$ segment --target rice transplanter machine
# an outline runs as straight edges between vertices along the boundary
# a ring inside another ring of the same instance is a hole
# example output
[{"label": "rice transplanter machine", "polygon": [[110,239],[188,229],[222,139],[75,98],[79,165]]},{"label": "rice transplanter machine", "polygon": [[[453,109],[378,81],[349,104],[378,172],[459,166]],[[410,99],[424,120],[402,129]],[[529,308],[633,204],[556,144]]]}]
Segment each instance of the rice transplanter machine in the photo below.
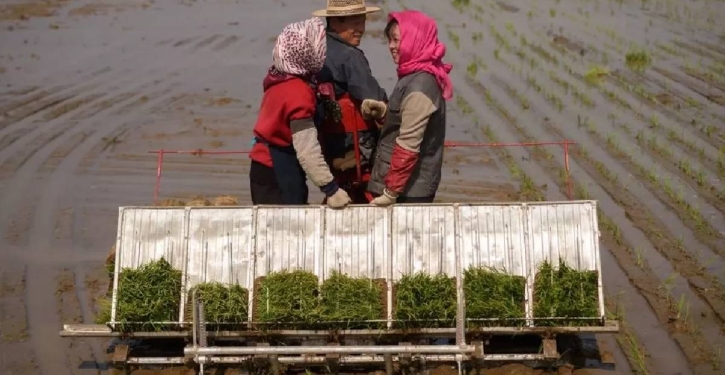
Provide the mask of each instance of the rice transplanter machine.
[{"label": "rice transplanter machine", "polygon": [[[123,367],[159,364],[193,365],[201,371],[212,365],[264,366],[278,374],[290,366],[363,367],[377,364],[390,374],[409,367],[420,368],[432,363],[448,363],[462,367],[513,361],[555,363],[562,355],[557,349],[557,338],[564,335],[616,333],[620,326],[606,317],[603,298],[596,201],[466,204],[399,204],[384,208],[357,204],[338,211],[325,206],[161,207],[119,207],[111,318],[105,325],[64,324],[62,337],[102,337],[143,341],[144,345],[137,348],[121,340],[116,344],[111,361]],[[255,280],[277,270],[307,269],[324,282],[333,270],[357,277],[386,280],[384,329],[320,330],[257,330],[253,314]],[[142,332],[122,332],[117,314],[118,281],[121,270],[137,267],[162,257],[183,273],[178,321],[153,323],[170,329]],[[546,318],[563,322],[555,326],[538,326],[533,307],[534,274],[542,261],[557,262],[560,258],[576,270],[598,271],[598,313],[594,316]],[[393,285],[404,275],[419,272],[448,275],[456,280],[456,327],[407,330],[395,328]],[[525,278],[525,316],[520,324],[492,323],[472,329],[467,318],[463,281],[463,271],[472,266],[492,267]],[[210,329],[204,318],[203,302],[190,292],[195,285],[211,281],[242,286],[249,291],[249,317],[246,326],[236,330]],[[512,346],[496,338],[529,337],[539,341],[531,350]],[[177,350],[164,351],[170,339],[181,343]],[[587,320],[589,324],[567,324],[574,319]]]}]

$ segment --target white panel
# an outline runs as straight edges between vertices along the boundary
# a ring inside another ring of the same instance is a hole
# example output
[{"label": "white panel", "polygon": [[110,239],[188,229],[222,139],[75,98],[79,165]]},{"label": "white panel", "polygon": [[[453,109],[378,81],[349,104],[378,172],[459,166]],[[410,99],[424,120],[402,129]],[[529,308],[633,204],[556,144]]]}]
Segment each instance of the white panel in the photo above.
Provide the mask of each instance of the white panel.
[{"label": "white panel", "polygon": [[252,251],[253,229],[253,208],[192,208],[189,215],[189,260],[187,268],[187,291],[197,284],[207,282],[218,282],[226,284],[237,284],[247,289],[251,288],[253,259]]},{"label": "white panel", "polygon": [[312,206],[310,207],[271,207],[259,208],[257,216],[256,263],[255,279],[274,271],[302,269],[318,273],[321,255],[322,233],[322,208]]},{"label": "white panel", "polygon": [[393,207],[392,224],[392,252],[393,280],[397,281],[404,275],[421,271],[431,274],[445,273],[453,277],[456,273],[454,224],[455,212],[452,205],[402,205]]},{"label": "white panel", "polygon": [[529,213],[529,234],[532,250],[532,266],[537,269],[541,262],[547,260],[554,265],[558,265],[559,257],[571,267],[578,270],[599,270],[598,234],[596,217],[597,213],[595,203],[588,202],[571,202],[540,204],[533,204],[528,207]]},{"label": "white panel", "polygon": [[137,268],[146,263],[157,260],[163,257],[176,269],[182,270],[186,262],[184,250],[184,228],[185,208],[122,208],[120,212],[121,227],[120,242],[117,248],[119,255],[119,265],[123,268]]},{"label": "white panel", "polygon": [[[455,205],[451,204],[398,205],[388,208],[359,205],[337,210],[316,206],[199,208],[127,207],[119,209],[117,261],[120,268],[133,268],[163,257],[187,276],[184,291],[201,282],[210,281],[239,284],[251,290],[254,279],[272,271],[302,269],[314,272],[324,280],[333,269],[355,276],[399,280],[403,275],[421,271],[431,274],[444,273],[454,278],[457,270],[475,266],[489,266],[528,278],[527,294],[531,292],[531,275],[544,259],[555,263],[560,257],[572,267],[581,270],[600,270],[596,202],[592,201],[531,203]],[[456,260],[456,246],[460,246],[460,260]],[[600,274],[600,308],[603,312]],[[114,303],[117,290],[114,285]]]},{"label": "white panel", "polygon": [[389,264],[389,210],[382,208],[367,206],[354,206],[343,210],[325,209],[325,216],[324,255],[321,270],[322,280],[328,278],[330,273],[333,269],[354,277],[387,278]]},{"label": "white panel", "polygon": [[459,207],[459,230],[461,241],[461,265],[462,271],[471,267],[491,267],[514,275],[525,276],[528,270],[526,262],[527,257],[525,243],[525,213],[524,208],[520,205],[464,205]]}]

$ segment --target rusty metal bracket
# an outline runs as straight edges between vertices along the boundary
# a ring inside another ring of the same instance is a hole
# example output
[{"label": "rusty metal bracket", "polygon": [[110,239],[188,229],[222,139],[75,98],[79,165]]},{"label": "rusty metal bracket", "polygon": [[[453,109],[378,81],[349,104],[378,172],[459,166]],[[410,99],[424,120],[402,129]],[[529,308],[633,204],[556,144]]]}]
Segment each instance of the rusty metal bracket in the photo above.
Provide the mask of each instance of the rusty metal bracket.
[{"label": "rusty metal bracket", "polygon": [[[282,367],[278,359],[278,355],[272,354],[273,355],[265,354],[258,354],[253,356],[253,360],[256,365],[269,368],[270,373],[273,375],[278,375],[282,374]],[[257,347],[268,347],[271,345],[268,343],[257,343]]]},{"label": "rusty metal bracket", "polygon": [[119,344],[115,346],[113,354],[111,360],[114,364],[125,364],[127,361],[129,356],[130,350],[129,346],[126,344]]},{"label": "rusty metal bracket", "polygon": [[475,350],[472,354],[471,359],[477,361],[483,361],[484,359],[484,342],[482,341],[473,341],[472,344],[474,346]]},{"label": "rusty metal bracket", "polygon": [[556,339],[554,338],[546,338],[542,340],[543,350],[543,354],[545,359],[557,359],[559,356],[559,352],[558,354]]},{"label": "rusty metal bracket", "polygon": [[[253,363],[255,367],[267,367],[269,364],[269,356],[264,354],[257,354],[252,357],[252,363]],[[257,343],[256,347],[267,347],[271,345],[268,343]]]},{"label": "rusty metal bracket", "polygon": [[393,361],[392,354],[385,354],[384,356],[384,360],[386,372],[387,375],[392,375],[395,373],[395,369]]},{"label": "rusty metal bracket", "polygon": [[128,363],[129,356],[130,352],[130,347],[126,344],[119,344],[114,347],[113,353],[111,357],[111,364],[118,367],[122,370],[124,374],[131,374],[131,367]]},{"label": "rusty metal bracket", "polygon": [[[335,374],[339,373],[340,363],[340,354],[336,354],[328,353],[325,357],[325,361],[329,369],[329,372]],[[338,343],[328,343],[328,346],[340,346],[340,344]]]},{"label": "rusty metal bracket", "polygon": [[[398,360],[401,370],[406,371],[410,369],[412,365],[412,355],[409,353],[400,353]],[[410,342],[402,342],[398,345],[405,346],[409,346],[413,344]]]}]

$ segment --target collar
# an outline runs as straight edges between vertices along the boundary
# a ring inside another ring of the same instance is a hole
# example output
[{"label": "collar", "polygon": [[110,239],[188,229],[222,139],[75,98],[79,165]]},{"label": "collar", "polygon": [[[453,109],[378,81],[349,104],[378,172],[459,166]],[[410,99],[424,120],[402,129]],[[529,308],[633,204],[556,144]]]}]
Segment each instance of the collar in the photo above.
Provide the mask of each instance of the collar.
[{"label": "collar", "polygon": [[359,48],[350,44],[342,38],[336,32],[328,30],[327,32],[327,36],[340,43],[348,47],[353,48],[361,52],[363,51],[359,49]]}]

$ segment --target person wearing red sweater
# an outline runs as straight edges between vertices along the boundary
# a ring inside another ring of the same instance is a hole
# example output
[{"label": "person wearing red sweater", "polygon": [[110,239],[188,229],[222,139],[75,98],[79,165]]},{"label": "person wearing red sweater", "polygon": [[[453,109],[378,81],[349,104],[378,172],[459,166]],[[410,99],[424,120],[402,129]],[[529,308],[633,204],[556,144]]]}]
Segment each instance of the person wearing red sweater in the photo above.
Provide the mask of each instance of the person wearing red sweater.
[{"label": "person wearing red sweater", "polygon": [[449,76],[452,66],[442,61],[446,48],[438,39],[436,21],[421,12],[412,10],[391,13],[385,31],[392,57],[397,66],[398,80],[387,104],[379,101],[366,99],[361,105],[363,115],[379,119],[384,119],[385,123],[381,131],[368,188],[371,193],[378,195],[371,203],[380,206],[386,206],[395,203],[433,203],[441,179],[446,123],[446,101],[452,97],[452,86]]},{"label": "person wearing red sweater", "polygon": [[314,76],[322,68],[326,54],[325,25],[318,17],[287,25],[278,37],[273,52],[273,64],[263,82],[264,93],[254,129],[255,143],[249,156],[252,160],[249,176],[253,204],[300,205],[308,204],[307,177],[326,195],[327,204],[334,208],[345,207],[351,200],[347,193],[337,185],[328,166],[323,157],[314,120],[316,112],[316,95],[312,87]]}]

